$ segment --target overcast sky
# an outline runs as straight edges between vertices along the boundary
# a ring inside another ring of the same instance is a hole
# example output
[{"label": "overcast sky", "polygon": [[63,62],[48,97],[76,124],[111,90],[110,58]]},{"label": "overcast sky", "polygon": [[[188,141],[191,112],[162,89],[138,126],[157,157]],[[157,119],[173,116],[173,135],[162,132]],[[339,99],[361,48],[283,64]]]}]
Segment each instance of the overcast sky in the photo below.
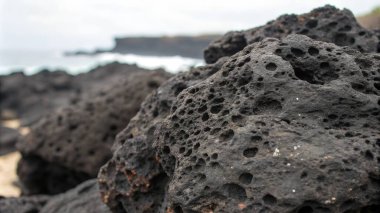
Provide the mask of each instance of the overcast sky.
[{"label": "overcast sky", "polygon": [[258,1],[250,0],[147,0],[138,0],[134,1],[128,0],[0,0],[0,49],[73,49],[84,48],[91,49],[97,47],[111,47],[113,36],[130,35],[176,35],[181,34],[220,33],[230,30],[246,29],[264,24],[284,13],[304,13],[309,11],[313,8],[327,4],[331,4],[341,8],[347,8],[358,14],[369,12],[373,7],[379,4],[378,0],[262,0]]}]

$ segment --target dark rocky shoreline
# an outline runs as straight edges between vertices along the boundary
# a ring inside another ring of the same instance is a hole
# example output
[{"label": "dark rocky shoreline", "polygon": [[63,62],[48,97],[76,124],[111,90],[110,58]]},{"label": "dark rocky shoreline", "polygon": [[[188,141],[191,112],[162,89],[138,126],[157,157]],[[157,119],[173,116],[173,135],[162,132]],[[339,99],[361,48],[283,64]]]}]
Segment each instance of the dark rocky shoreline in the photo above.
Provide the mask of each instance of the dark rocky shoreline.
[{"label": "dark rocky shoreline", "polygon": [[66,52],[66,56],[87,55],[94,55],[104,53],[110,53],[133,54],[149,56],[179,56],[191,58],[196,58],[200,59],[203,58],[203,48],[207,46],[210,42],[220,37],[220,35],[201,35],[199,36],[175,36],[153,37],[118,37],[113,40],[115,44],[113,48],[109,49],[97,49],[93,52],[81,51]]},{"label": "dark rocky shoreline", "polygon": [[20,73],[1,77],[1,109],[11,111],[26,125],[30,126],[30,133],[19,140],[17,148],[23,155],[18,170],[24,196],[17,198],[0,198],[0,211],[5,213],[22,212],[100,212],[165,212],[169,213],[194,212],[282,212],[299,213],[332,212],[377,212],[380,207],[380,32],[366,29],[359,25],[350,11],[325,6],[301,15],[285,15],[263,26],[227,34],[205,46],[204,58],[208,64],[173,76],[161,70],[146,70],[130,65],[110,64],[80,76],[71,76],[61,72],[44,72],[27,78]]}]

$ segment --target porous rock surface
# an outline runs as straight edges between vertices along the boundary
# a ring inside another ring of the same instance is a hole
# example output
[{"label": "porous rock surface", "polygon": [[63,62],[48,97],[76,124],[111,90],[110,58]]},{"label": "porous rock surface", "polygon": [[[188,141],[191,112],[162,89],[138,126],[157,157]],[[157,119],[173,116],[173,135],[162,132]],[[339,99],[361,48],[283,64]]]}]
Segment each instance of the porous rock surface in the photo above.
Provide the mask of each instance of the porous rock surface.
[{"label": "porous rock surface", "polygon": [[303,213],[320,212],[374,212],[380,208],[380,70],[380,54],[364,54],[350,48],[342,48],[330,43],[316,41],[302,35],[290,35],[281,40],[268,38],[247,47],[227,60],[219,71],[205,80],[182,91],[173,104],[170,114],[155,130],[156,138],[154,145],[158,150],[158,159],[169,178],[165,198],[168,212],[291,212]]},{"label": "porous rock surface", "polygon": [[109,213],[111,212],[105,204],[101,201],[97,181],[93,179],[94,180],[89,180],[66,192],[55,196],[50,199],[43,207],[40,211],[40,213]]},{"label": "porous rock surface", "polygon": [[20,119],[21,125],[26,126],[32,125],[47,113],[53,111],[57,108],[80,102],[80,100],[87,97],[96,95],[103,90],[106,85],[111,85],[127,74],[135,72],[140,70],[147,71],[134,65],[123,64],[115,62],[109,64],[97,67],[88,72],[76,75],[71,75],[64,71],[60,70],[54,71],[44,70],[32,75],[27,75],[22,72],[18,72],[7,75],[0,75],[0,100],[1,120],[12,119]]},{"label": "porous rock surface", "polygon": [[49,199],[51,197],[47,196],[39,195],[38,196],[24,197],[0,197],[0,212],[3,213],[38,213],[45,204]]},{"label": "porous rock surface", "polygon": [[204,51],[204,58],[207,63],[213,63],[223,56],[230,56],[238,52],[248,45],[268,37],[282,38],[290,34],[302,34],[314,39],[328,42],[332,42],[340,46],[349,46],[363,52],[380,52],[380,40],[373,31],[365,29],[358,24],[353,14],[347,9],[340,10],[327,4],[326,6],[315,9],[308,13],[300,15],[283,15],[273,21],[268,22],[266,25],[242,31],[236,31],[230,32],[210,44]]},{"label": "porous rock surface", "polygon": [[154,138],[154,133],[157,124],[169,114],[170,108],[175,100],[177,95],[183,90],[188,87],[196,84],[218,71],[223,63],[223,58],[217,64],[205,66],[200,68],[195,68],[189,71],[178,74],[166,82],[146,98],[136,116],[131,120],[126,128],[117,135],[115,142],[113,146],[114,154],[112,158],[106,165],[102,167],[99,173],[99,185],[102,196],[102,200],[111,208],[113,212],[164,212],[166,207],[165,200],[166,189],[168,178],[166,174],[162,169],[156,156],[155,150],[152,146]]},{"label": "porous rock surface", "polygon": [[126,72],[111,84],[104,85],[103,89],[82,99],[77,103],[60,109],[45,116],[31,127],[31,131],[26,137],[24,142],[18,144],[18,148],[21,152],[23,157],[19,163],[18,172],[23,188],[23,194],[55,194],[71,188],[85,180],[96,176],[100,167],[112,156],[111,148],[116,134],[125,127],[138,110],[140,105],[147,95],[171,76],[162,70],[152,71],[138,69],[132,72]]}]

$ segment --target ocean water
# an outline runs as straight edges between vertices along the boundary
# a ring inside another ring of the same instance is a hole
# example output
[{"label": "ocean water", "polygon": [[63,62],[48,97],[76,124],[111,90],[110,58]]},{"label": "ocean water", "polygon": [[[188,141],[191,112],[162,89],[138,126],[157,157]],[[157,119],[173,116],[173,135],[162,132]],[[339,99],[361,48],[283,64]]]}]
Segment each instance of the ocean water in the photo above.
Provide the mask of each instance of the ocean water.
[{"label": "ocean water", "polygon": [[0,75],[5,75],[17,71],[22,71],[29,75],[33,74],[43,69],[55,70],[60,69],[64,70],[72,74],[76,74],[86,72],[95,67],[116,61],[122,63],[135,64],[143,68],[152,69],[159,68],[163,68],[168,71],[174,73],[187,70],[191,67],[203,65],[203,60],[199,59],[180,57],[182,56],[170,56],[166,57],[156,56],[146,56],[130,54],[106,53],[90,56],[65,56],[62,51],[32,50],[23,50],[19,51],[13,50],[0,50]]}]

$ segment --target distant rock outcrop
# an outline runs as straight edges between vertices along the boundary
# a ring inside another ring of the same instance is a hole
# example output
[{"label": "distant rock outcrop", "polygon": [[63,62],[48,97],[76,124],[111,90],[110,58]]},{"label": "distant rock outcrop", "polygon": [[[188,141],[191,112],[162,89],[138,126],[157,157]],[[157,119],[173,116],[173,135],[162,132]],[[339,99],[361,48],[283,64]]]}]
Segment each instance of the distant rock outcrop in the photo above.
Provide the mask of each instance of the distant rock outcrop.
[{"label": "distant rock outcrop", "polygon": [[325,6],[320,8],[315,9],[308,13],[300,15],[283,15],[273,21],[268,22],[266,25],[242,31],[236,31],[230,32],[210,44],[204,51],[204,58],[207,63],[213,63],[223,56],[230,56],[238,52],[248,45],[262,40],[267,37],[281,38],[291,34],[302,34],[314,39],[327,42],[332,42],[339,46],[349,46],[363,52],[380,52],[380,39],[371,31],[360,26],[351,12],[348,9],[340,10],[332,6]]},{"label": "distant rock outcrop", "polygon": [[177,55],[185,57],[196,58],[202,58],[203,56],[202,52],[205,47],[213,40],[219,37],[219,35],[205,35],[203,36],[180,36],[152,37],[135,37],[115,38],[115,46],[112,50],[112,52],[126,53],[130,53],[142,55],[167,56],[175,56]]},{"label": "distant rock outcrop", "polygon": [[93,55],[110,52],[116,53],[129,54],[145,55],[150,56],[179,56],[191,58],[203,58],[203,49],[212,41],[221,36],[219,35],[201,35],[199,36],[173,36],[151,37],[121,37],[115,38],[115,44],[113,48],[108,50],[106,49],[98,49],[92,52],[81,51],[67,52],[66,55]]}]

